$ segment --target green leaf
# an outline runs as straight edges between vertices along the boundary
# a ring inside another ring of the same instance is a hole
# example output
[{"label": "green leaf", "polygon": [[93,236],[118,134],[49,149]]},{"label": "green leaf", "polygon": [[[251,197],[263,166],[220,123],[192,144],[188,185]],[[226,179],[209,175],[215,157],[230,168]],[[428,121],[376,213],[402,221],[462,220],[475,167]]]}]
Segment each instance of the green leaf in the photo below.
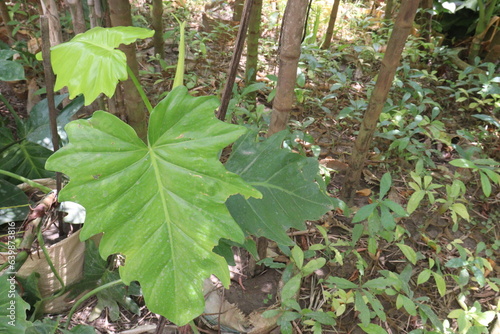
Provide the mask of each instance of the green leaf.
[{"label": "green leaf", "polygon": [[315,271],[323,267],[326,263],[326,259],[324,258],[318,258],[310,261],[303,267],[301,271],[304,276],[308,276],[309,275]]},{"label": "green leaf", "polygon": [[257,82],[259,83],[254,83],[246,87],[242,90],[241,95],[244,96],[253,92],[261,90],[266,88],[266,84],[262,82]]},{"label": "green leaf", "polygon": [[386,321],[386,315],[384,311],[384,308],[380,302],[373,294],[368,291],[365,290],[364,292],[367,299],[378,318],[383,321]]},{"label": "green leaf", "polygon": [[362,286],[365,289],[384,289],[388,286],[391,285],[390,281],[386,278],[381,277],[373,279],[372,279],[364,283]]},{"label": "green leaf", "polygon": [[486,197],[489,197],[491,194],[491,184],[486,174],[481,171],[479,173],[480,177],[481,185],[483,192]]},{"label": "green leaf", "polygon": [[86,221],[80,235],[81,239],[87,239],[93,235],[104,232],[100,245],[100,253],[103,258],[115,253],[122,253],[126,258],[126,265],[120,268],[120,274],[126,285],[135,280],[141,284],[147,306],[152,312],[159,313],[178,325],[184,325],[202,312],[204,303],[202,282],[213,273],[227,286],[230,280],[227,265],[222,257],[211,251],[221,238],[243,243],[244,235],[229,213],[224,203],[229,196],[236,193],[257,197],[261,194],[236,175],[227,171],[218,159],[218,153],[245,132],[245,128],[218,121],[213,114],[218,102],[210,97],[190,97],[186,88],[181,86],[171,91],[152,112],[148,132],[148,145],[144,144],[132,128],[111,114],[99,111],[89,120],[80,120],[69,123],[66,127],[70,144],[55,153],[47,162],[47,168],[63,172],[70,177],[70,182],[61,192],[59,199],[77,202],[86,208]]},{"label": "green leaf", "polygon": [[473,162],[466,159],[456,159],[449,162],[451,165],[462,168],[477,168],[477,167]]},{"label": "green leaf", "polygon": [[496,126],[498,130],[499,128],[500,130],[500,122],[495,118],[493,116],[480,114],[476,114],[471,116],[482,120]]},{"label": "green leaf", "polygon": [[297,296],[297,294],[300,288],[301,280],[301,276],[299,275],[294,275],[283,287],[281,293],[281,300],[283,301],[293,299],[291,300],[295,300]]},{"label": "green leaf", "polygon": [[486,284],[486,280],[483,271],[479,268],[475,266],[471,266],[470,268],[474,275],[480,287],[482,287]]},{"label": "green leaf", "polygon": [[371,203],[373,204],[369,204],[362,207],[358,210],[352,220],[353,223],[359,222],[364,220],[368,218],[373,212],[378,205],[377,203]]},{"label": "green leaf", "polygon": [[418,307],[420,311],[421,317],[425,319],[425,317],[429,319],[433,325],[437,328],[442,332],[444,331],[443,325],[442,323],[436,314],[428,305],[422,304],[418,304]]},{"label": "green leaf", "polygon": [[28,198],[23,191],[14,185],[4,180],[0,179],[0,225],[5,223],[24,220],[29,212],[29,202]]},{"label": "green leaf", "polygon": [[363,324],[358,324],[358,325],[365,333],[374,334],[387,334],[387,331],[380,326],[372,323],[370,323],[365,325]]},{"label": "green leaf", "polygon": [[415,211],[418,207],[420,203],[424,197],[426,193],[424,190],[417,190],[419,191],[415,191],[411,196],[408,202],[407,208],[407,212],[410,214]]},{"label": "green leaf", "polygon": [[337,277],[333,277],[331,276],[327,278],[327,283],[331,284],[335,284],[338,289],[354,289],[358,287],[358,285],[343,278]]},{"label": "green leaf", "polygon": [[0,332],[3,334],[24,334],[27,328],[31,326],[30,322],[26,320],[26,312],[31,306],[23,300],[18,293],[16,281],[14,274],[6,273],[0,276],[0,301]]},{"label": "green leaf", "polygon": [[298,269],[302,269],[304,260],[304,254],[301,248],[296,245],[292,248],[291,252],[292,254],[292,259],[293,259]]},{"label": "green leaf", "polygon": [[384,205],[388,207],[399,216],[401,217],[405,217],[409,215],[408,214],[399,204],[387,199],[382,202],[383,204]]},{"label": "green leaf", "polygon": [[423,271],[419,273],[417,280],[417,285],[423,284],[424,283],[428,281],[431,275],[432,271],[428,269],[424,269]]},{"label": "green leaf", "polygon": [[17,52],[13,50],[9,49],[0,49],[0,60],[10,60]]},{"label": "green leaf", "polygon": [[[85,105],[90,105],[101,92],[111,98],[119,81],[126,80],[128,76],[127,71],[126,57],[124,53],[116,48],[121,44],[131,44],[137,40],[153,36],[154,32],[144,28],[119,26],[121,27],[105,28],[97,27],[76,36],[69,41],[51,48],[51,61],[54,72],[57,76],[56,83],[54,89],[58,90],[67,85],[70,95],[73,100],[77,95],[84,94],[85,98]],[[41,59],[40,53],[36,58]]]},{"label": "green leaf", "polygon": [[393,215],[390,213],[389,208],[381,203],[380,207],[381,213],[381,221],[382,225],[387,231],[391,231],[395,228],[396,224]]},{"label": "green leaf", "polygon": [[451,205],[450,210],[454,211],[464,219],[468,221],[469,221],[469,216],[468,211],[464,204],[460,203],[455,203]]},{"label": "green leaf", "polygon": [[[89,321],[92,321],[98,318],[105,309],[108,309],[108,313],[110,320],[114,322],[118,320],[120,316],[120,311],[119,306],[121,306],[125,309],[137,315],[140,314],[139,306],[131,299],[125,285],[119,284],[100,291],[96,295],[98,301],[91,314]],[[120,278],[118,272],[106,270],[98,283],[101,285],[115,281]]]},{"label": "green leaf", "polygon": [[460,258],[451,258],[445,265],[445,267],[450,268],[459,268],[464,266],[467,265],[467,262]]},{"label": "green leaf", "polygon": [[231,196],[226,203],[231,214],[245,232],[257,236],[263,236],[284,245],[294,245],[285,232],[290,227],[301,230],[305,229],[304,221],[317,219],[333,208],[333,201],[315,181],[319,169],[317,159],[307,158],[279,147],[287,135],[287,131],[282,131],[259,143],[255,141],[256,133],[248,133],[233,145],[233,152],[225,165],[228,170],[239,175],[263,194],[262,199],[251,198],[246,199],[239,195]]},{"label": "green leaf", "polygon": [[306,316],[307,317],[315,320],[322,324],[331,326],[335,326],[336,324],[335,318],[333,314],[329,314],[332,312],[328,312],[312,311],[314,312],[307,313]]},{"label": "green leaf", "polygon": [[389,190],[392,184],[392,180],[391,175],[389,172],[386,172],[382,177],[380,181],[380,190],[379,199],[382,200]]},{"label": "green leaf", "polygon": [[486,174],[494,183],[500,184],[500,174],[496,173],[493,171],[486,168],[482,168],[481,171],[482,172]]},{"label": "green leaf", "polygon": [[440,274],[433,272],[432,274],[436,283],[436,284],[439,294],[442,296],[440,297],[444,297],[446,293],[446,283],[444,279]]},{"label": "green leaf", "polygon": [[[404,295],[400,294],[399,294],[397,298],[397,301],[398,305],[402,305],[409,314],[413,316],[416,316],[417,314],[416,306],[414,302],[409,298]],[[401,306],[398,306],[398,310],[400,307]]]},{"label": "green leaf", "polygon": [[[0,168],[30,179],[34,179],[52,177],[54,173],[46,170],[44,166],[47,159],[53,152],[37,144],[24,140],[20,142],[13,141],[8,145],[6,150],[0,152]],[[0,178],[4,178],[1,175]]]},{"label": "green leaf", "polygon": [[24,67],[19,63],[15,61],[5,60],[1,60],[0,58],[0,81],[12,81],[25,80],[24,69]]},{"label": "green leaf", "polygon": [[417,257],[417,255],[415,251],[410,247],[404,244],[399,243],[395,244],[398,246],[408,260],[409,261],[414,265],[416,265]]},{"label": "green leaf", "polygon": [[484,312],[479,312],[474,314],[473,316],[476,321],[481,325],[486,327],[487,326],[493,321],[497,313],[494,311],[486,311]]},{"label": "green leaf", "polygon": [[[31,142],[36,143],[50,150],[53,150],[52,138],[51,136],[49,114],[47,100],[44,99],[33,107],[30,113],[30,117],[27,122],[26,139]],[[83,97],[81,96],[74,100],[63,109],[56,119],[58,132],[60,139],[60,144],[67,144],[67,135],[64,130],[64,126],[71,121],[71,117],[83,107]],[[67,96],[67,94],[55,96],[55,101],[57,107]]]},{"label": "green leaf", "polygon": [[358,316],[363,325],[368,325],[370,321],[371,318],[369,309],[366,302],[364,300],[362,293],[358,291],[357,290],[354,294],[355,298],[355,309],[359,312]]}]

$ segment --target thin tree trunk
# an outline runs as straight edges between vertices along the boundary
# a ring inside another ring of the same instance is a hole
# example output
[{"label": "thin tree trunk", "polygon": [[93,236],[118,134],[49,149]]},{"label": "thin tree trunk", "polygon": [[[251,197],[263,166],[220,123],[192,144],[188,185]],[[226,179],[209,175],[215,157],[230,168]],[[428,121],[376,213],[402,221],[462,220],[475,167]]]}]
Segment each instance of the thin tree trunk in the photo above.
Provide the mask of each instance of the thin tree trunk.
[{"label": "thin tree trunk", "polygon": [[74,30],[75,35],[78,34],[82,33],[86,31],[86,24],[84,16],[83,7],[81,1],[82,0],[65,0],[69,7],[72,19]]},{"label": "thin tree trunk", "polygon": [[479,19],[476,26],[475,30],[475,34],[472,40],[469,52],[468,59],[470,64],[473,64],[475,57],[479,56],[484,38],[487,31],[488,26],[493,15],[498,0],[492,0],[488,1],[482,0],[478,0],[477,4],[479,11]]},{"label": "thin tree trunk", "polygon": [[340,0],[335,0],[332,9],[330,16],[329,23],[326,32],[324,41],[321,47],[321,49],[327,50],[330,47],[336,20],[337,18],[338,11],[340,2]]},{"label": "thin tree trunk", "polygon": [[[138,91],[130,77],[127,80],[122,82],[124,101],[126,110],[125,113],[128,124],[133,127],[137,134],[141,139],[146,140],[147,134],[147,128],[146,111],[145,106],[140,96]],[[131,7],[128,0],[108,0],[108,4],[110,9],[110,17],[112,26],[132,26]],[[121,45],[120,48],[127,56],[127,64],[136,78],[139,78],[138,66],[136,56],[136,47],[135,43],[128,45]]]},{"label": "thin tree trunk", "polygon": [[62,37],[61,28],[57,6],[55,0],[42,0],[41,2],[43,13],[47,17],[49,21],[50,37],[50,45],[55,46],[63,42]]},{"label": "thin tree trunk", "polygon": [[93,28],[99,26],[100,26],[98,19],[102,18],[102,13],[100,4],[100,0],[87,0],[87,4],[89,9],[89,15],[90,27]]},{"label": "thin tree trunk", "polygon": [[431,43],[432,23],[432,18],[433,0],[421,0],[421,6],[422,12],[418,16],[416,20],[419,24],[421,28],[420,30],[420,34],[423,40],[427,43]]},{"label": "thin tree trunk", "polygon": [[289,0],[286,7],[283,22],[282,35],[280,41],[279,66],[278,81],[274,100],[270,126],[267,135],[270,136],[275,133],[285,129],[288,122],[290,111],[291,111],[294,97],[294,91],[296,80],[298,63],[301,52],[301,41],[308,3],[308,0]]},{"label": "thin tree trunk", "polygon": [[[255,84],[258,67],[258,50],[260,35],[260,26],[262,11],[262,0],[254,0],[250,15],[249,25],[248,29],[247,40],[247,51],[246,74],[246,87],[254,83]],[[250,103],[255,106],[256,93],[252,93],[249,97]]]},{"label": "thin tree trunk", "polygon": [[399,13],[396,20],[392,34],[388,42],[387,49],[381,64],[381,68],[366,111],[357,137],[354,146],[344,183],[342,193],[344,199],[350,202],[357,186],[363,169],[367,153],[370,147],[380,114],[386,101],[403,50],[408,36],[411,31],[415,15],[418,8],[419,0],[403,0]]},{"label": "thin tree trunk", "polygon": [[392,17],[392,12],[393,8],[394,0],[386,0],[386,5],[384,19],[386,20],[390,20]]},{"label": "thin tree trunk", "polygon": [[162,18],[163,12],[163,0],[153,0],[152,6],[152,26],[155,32],[153,38],[153,42],[155,55],[159,55],[161,59],[165,58],[164,44],[163,33],[163,22]]},{"label": "thin tree trunk", "polygon": [[244,46],[245,39],[248,27],[251,9],[253,5],[253,0],[246,0],[242,15],[243,15],[238,32],[235,48],[232,59],[231,58],[230,70],[226,81],[221,100],[221,104],[217,113],[217,119],[224,121],[231,96],[232,90],[234,84],[237,71],[241,57]]},{"label": "thin tree trunk", "polygon": [[233,7],[233,15],[232,20],[235,21],[239,21],[241,20],[244,6],[244,0],[234,0]]}]

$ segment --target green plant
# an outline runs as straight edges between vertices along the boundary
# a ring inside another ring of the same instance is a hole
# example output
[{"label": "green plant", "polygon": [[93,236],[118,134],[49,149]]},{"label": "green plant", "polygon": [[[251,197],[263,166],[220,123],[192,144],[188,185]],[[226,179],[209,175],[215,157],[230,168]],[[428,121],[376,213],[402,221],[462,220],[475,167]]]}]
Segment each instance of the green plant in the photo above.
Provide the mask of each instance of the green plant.
[{"label": "green plant", "polygon": [[487,278],[484,273],[486,269],[491,271],[492,267],[488,260],[479,254],[485,250],[486,246],[483,241],[478,244],[474,253],[460,245],[463,241],[459,240],[455,240],[448,246],[449,248],[453,247],[457,249],[460,256],[451,259],[444,265],[448,268],[458,269],[462,268],[458,276],[453,277],[461,287],[469,287],[469,276],[468,272],[472,272],[475,280],[480,287],[484,287],[487,283],[491,289],[495,291],[500,291],[499,288],[495,282]]},{"label": "green plant", "polygon": [[409,214],[413,213],[419,206],[422,200],[426,197],[431,205],[435,203],[435,197],[436,191],[434,190],[443,187],[439,184],[432,183],[433,179],[432,175],[424,175],[423,162],[424,161],[420,160],[416,163],[415,171],[410,172],[411,177],[414,181],[410,181],[408,184],[414,191],[409,200],[408,201],[407,210]]},{"label": "green plant", "polygon": [[[99,248],[102,257],[119,252],[126,257],[125,266],[120,267],[120,276],[127,285],[136,280],[140,283],[149,309],[165,316],[176,324],[186,324],[203,311],[204,300],[201,286],[204,279],[214,273],[226,287],[229,282],[229,273],[225,259],[212,251],[215,246],[230,247],[222,238],[243,245],[245,234],[264,236],[283,244],[294,244],[284,231],[287,227],[304,228],[304,219],[316,219],[339,203],[326,194],[320,182],[317,182],[318,162],[280,148],[286,133],[279,133],[262,142],[241,126],[226,124],[215,119],[212,111],[219,105],[214,97],[192,97],[182,85],[172,91],[151,110],[147,144],[140,140],[131,128],[113,115],[100,111],[95,112],[91,119],[74,121],[66,126],[70,143],[50,157],[46,167],[67,174],[71,181],[60,193],[61,200],[70,198],[87,208],[87,218],[80,235],[82,239],[105,232]],[[110,92],[127,71],[123,58],[116,46],[151,34],[142,28],[117,27],[108,29],[94,29],[52,49],[52,62],[59,61],[54,71],[72,70],[75,65],[69,61],[62,62],[62,57],[70,48],[78,47],[77,56],[73,60],[85,65],[98,54],[105,65],[95,68],[96,77],[109,74],[110,68],[118,72],[96,85],[86,77],[74,72],[58,76],[58,85],[68,85],[72,97],[82,92],[88,104],[101,92]],[[241,136],[224,168],[218,159],[220,150]],[[81,81],[76,82],[71,75],[76,75]]]},{"label": "green plant", "polygon": [[[10,110],[16,124],[16,129],[15,133],[10,129],[6,127],[0,129],[0,169],[8,171],[30,179],[34,179],[53,176],[52,172],[46,170],[44,166],[47,158],[52,154],[52,143],[49,122],[48,104],[46,98],[33,107],[31,111],[28,119],[23,120],[17,115],[13,109]],[[77,98],[65,107],[57,117],[58,133],[62,144],[67,143],[67,137],[63,127],[70,121],[72,116],[82,107],[83,99]],[[59,95],[54,98],[57,107],[67,95]]]},{"label": "green plant", "polygon": [[445,198],[440,198],[435,201],[442,204],[438,210],[438,214],[440,215],[444,214],[448,209],[451,213],[451,217],[454,224],[453,227],[453,231],[458,231],[458,216],[459,216],[467,221],[471,220],[470,219],[468,211],[466,207],[462,202],[462,198],[466,192],[466,188],[463,182],[458,179],[454,179],[451,185],[446,185],[446,194]]},{"label": "green plant", "polygon": [[491,310],[483,311],[479,302],[476,300],[470,308],[465,302],[466,297],[462,294],[458,297],[457,301],[462,308],[453,310],[448,314],[448,318],[456,319],[458,326],[458,330],[456,333],[460,334],[473,333],[489,333],[488,326],[495,318],[498,312]]},{"label": "green plant", "polygon": [[472,171],[479,173],[480,179],[481,187],[485,196],[488,197],[491,195],[492,183],[495,184],[500,185],[500,175],[497,171],[498,169],[499,163],[491,159],[480,159],[470,160],[462,158],[463,159],[457,159],[450,161],[450,164],[457,167],[464,168],[472,169]]},{"label": "green plant", "polygon": [[[324,281],[332,291],[326,294],[332,304],[336,316],[341,316],[346,310],[348,304],[354,304],[354,308],[358,313],[358,317],[361,322],[359,325],[361,329],[367,333],[387,333],[381,326],[369,322],[376,317],[384,322],[388,320],[383,305],[378,299],[377,295],[381,295],[385,293],[392,294],[393,286],[397,289],[402,285],[401,282],[397,282],[393,277],[379,277],[357,284],[343,278],[331,276]],[[411,315],[416,315],[416,308],[413,302],[408,298],[401,294],[397,297],[402,300],[401,305],[398,300],[399,309],[402,305]]]},{"label": "green plant", "polygon": [[401,232],[395,233],[396,223],[394,215],[401,217],[407,216],[407,213],[400,205],[389,199],[383,199],[388,193],[392,185],[391,173],[385,173],[381,179],[380,184],[380,192],[377,200],[372,203],[362,207],[357,211],[352,220],[353,223],[358,223],[367,220],[366,225],[358,224],[353,228],[353,243],[357,242],[361,236],[364,230],[367,230],[369,236],[368,245],[368,250],[371,254],[375,254],[377,249],[377,241],[379,236],[383,238],[389,242],[393,241],[399,237]]},{"label": "green plant", "polygon": [[264,312],[263,317],[274,317],[279,315],[277,322],[280,327],[282,333],[293,333],[292,321],[301,320],[305,325],[310,326],[314,333],[321,333],[322,325],[327,325],[334,326],[336,323],[333,312],[324,312],[321,310],[313,310],[301,307],[297,301],[302,279],[308,276],[325,265],[326,259],[321,257],[315,258],[304,264],[306,254],[298,246],[294,246],[291,251],[281,248],[292,259],[293,263],[289,264],[285,270],[284,276],[286,280],[285,284],[280,292],[281,305],[280,309],[271,310]]},{"label": "green plant", "polygon": [[0,81],[10,81],[23,80],[25,79],[24,70],[23,66],[18,62],[11,59],[17,52],[13,50],[9,49],[0,49]]}]

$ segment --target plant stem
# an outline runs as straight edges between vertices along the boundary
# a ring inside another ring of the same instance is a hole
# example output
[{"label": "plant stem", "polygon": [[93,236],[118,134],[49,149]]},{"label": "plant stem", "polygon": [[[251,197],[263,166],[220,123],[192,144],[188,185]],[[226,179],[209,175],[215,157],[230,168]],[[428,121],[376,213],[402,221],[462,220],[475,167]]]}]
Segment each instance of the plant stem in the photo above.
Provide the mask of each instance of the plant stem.
[{"label": "plant stem", "polygon": [[182,22],[174,15],[174,17],[177,21],[179,25],[180,32],[179,49],[178,60],[173,84],[172,89],[177,87],[183,85],[183,80],[185,64],[185,25],[186,21]]},{"label": "plant stem", "polygon": [[86,300],[90,297],[103,290],[116,285],[121,284],[123,283],[122,279],[118,279],[118,280],[113,281],[100,286],[94,289],[86,294],[82,297],[74,304],[69,313],[67,319],[68,319],[65,325],[65,329],[68,329],[71,319],[74,313],[79,306]]},{"label": "plant stem", "polygon": [[194,323],[194,321],[190,321],[189,324],[194,334],[200,334],[200,333],[197,327]]},{"label": "plant stem", "polygon": [[10,172],[0,169],[0,174],[2,174],[18,180],[26,183],[33,187],[37,188],[44,192],[44,193],[48,193],[52,191],[52,189],[36,182],[26,178]]},{"label": "plant stem", "polygon": [[151,104],[146,95],[143,89],[138,80],[129,66],[127,64],[127,71],[130,77],[138,91],[147,109],[150,114],[152,110],[153,109]]}]

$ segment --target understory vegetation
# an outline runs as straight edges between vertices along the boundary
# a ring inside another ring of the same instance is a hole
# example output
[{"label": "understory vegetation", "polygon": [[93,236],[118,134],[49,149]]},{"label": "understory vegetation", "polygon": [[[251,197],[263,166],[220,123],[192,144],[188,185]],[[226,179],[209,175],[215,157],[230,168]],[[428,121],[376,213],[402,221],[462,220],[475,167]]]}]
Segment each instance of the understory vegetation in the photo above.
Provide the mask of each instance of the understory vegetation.
[{"label": "understory vegetation", "polygon": [[[119,27],[73,38],[70,14],[60,14],[65,43],[51,49],[57,88],[70,87],[55,97],[60,150],[54,152],[41,56],[28,47],[40,34],[38,15],[27,1],[8,3],[14,32],[26,36],[11,44],[0,43],[0,114],[0,226],[3,257],[0,304],[0,333],[113,333],[147,324],[168,323],[172,331],[218,331],[218,322],[241,333],[236,317],[225,323],[203,306],[207,293],[201,289],[206,278],[214,273],[224,286],[245,285],[246,280],[270,271],[279,273],[279,284],[263,296],[259,316],[270,323],[265,329],[291,333],[500,333],[500,60],[486,62],[481,54],[464,64],[465,49],[471,39],[448,36],[447,20],[433,20],[434,33],[428,41],[421,34],[422,26],[416,23],[407,41],[376,130],[354,199],[343,198],[342,191],[354,142],[369,103],[393,25],[374,4],[360,1],[341,3],[330,48],[321,48],[333,1],[315,1],[311,6],[303,38],[288,129],[267,138],[277,83],[281,22],[286,1],[264,2],[256,82],[246,85],[244,51],[224,123],[213,117],[227,77],[238,27],[226,1],[182,1],[163,2],[165,58],[153,54],[149,1],[132,1],[132,19],[136,30]],[[48,296],[40,291],[38,282],[48,279],[35,271],[16,276],[17,284],[7,279],[21,269],[17,261],[31,257],[48,258],[46,244],[56,243],[47,234],[51,231],[59,236],[80,232],[84,272],[76,282],[68,283],[59,276],[56,260],[48,261],[55,288]],[[117,47],[136,42],[139,70],[136,85],[150,116],[145,141],[126,122],[124,113],[104,111],[118,84],[130,75]],[[110,50],[106,73],[94,71],[87,77],[100,47]],[[49,302],[69,292],[65,300],[79,300],[62,312],[43,312]],[[65,174],[59,200],[54,198],[55,172]],[[227,265],[237,266],[244,257],[251,258],[236,277],[227,271]],[[58,212],[67,212],[72,228],[58,226]],[[174,83],[180,58],[185,57],[182,84]],[[14,328],[7,323],[12,299],[17,307]],[[81,220],[82,208],[61,208],[58,202],[83,205],[87,216]],[[257,327],[245,313],[247,333]],[[39,100],[27,109],[28,92]],[[258,247],[263,238],[267,239],[264,255]],[[8,255],[16,254],[16,264],[9,263]],[[443,7],[435,6],[434,14],[439,17]],[[183,31],[186,50],[178,41]],[[23,94],[14,94],[19,84]]]}]

